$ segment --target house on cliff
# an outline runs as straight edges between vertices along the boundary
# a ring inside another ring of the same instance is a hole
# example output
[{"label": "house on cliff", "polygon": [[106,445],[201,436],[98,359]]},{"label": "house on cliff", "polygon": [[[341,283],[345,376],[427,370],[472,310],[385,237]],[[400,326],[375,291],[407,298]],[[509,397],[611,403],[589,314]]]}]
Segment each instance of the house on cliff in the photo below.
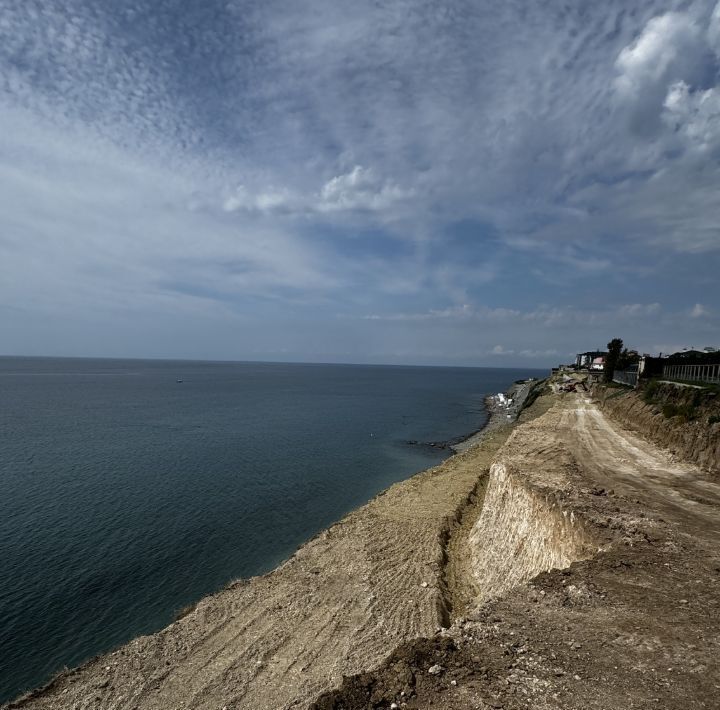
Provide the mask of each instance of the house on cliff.
[{"label": "house on cliff", "polygon": [[587,369],[593,371],[603,371],[605,360],[608,354],[607,351],[589,351],[587,352],[577,354],[575,363],[576,369]]}]

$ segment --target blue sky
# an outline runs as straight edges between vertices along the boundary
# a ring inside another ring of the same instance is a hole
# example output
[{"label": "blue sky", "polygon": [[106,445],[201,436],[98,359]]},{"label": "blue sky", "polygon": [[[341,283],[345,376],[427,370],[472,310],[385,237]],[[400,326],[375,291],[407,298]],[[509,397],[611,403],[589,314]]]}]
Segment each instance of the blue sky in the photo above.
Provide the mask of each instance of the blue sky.
[{"label": "blue sky", "polygon": [[649,353],[720,344],[720,4],[714,2],[592,1],[547,2],[300,0],[291,3],[248,0],[151,0],[119,2],[6,0],[0,8],[0,354],[118,356],[516,366],[554,364],[617,337]]}]

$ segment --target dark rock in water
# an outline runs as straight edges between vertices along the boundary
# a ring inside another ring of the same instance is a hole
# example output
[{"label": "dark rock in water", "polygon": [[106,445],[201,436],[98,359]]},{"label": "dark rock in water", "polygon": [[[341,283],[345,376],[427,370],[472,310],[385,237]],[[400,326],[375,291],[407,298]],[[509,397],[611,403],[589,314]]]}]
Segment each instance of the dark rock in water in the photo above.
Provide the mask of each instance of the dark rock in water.
[{"label": "dark rock in water", "polygon": [[457,441],[437,442],[425,442],[414,440],[406,440],[405,444],[412,446],[417,446],[434,449],[442,450],[446,450],[452,447],[452,445]]}]

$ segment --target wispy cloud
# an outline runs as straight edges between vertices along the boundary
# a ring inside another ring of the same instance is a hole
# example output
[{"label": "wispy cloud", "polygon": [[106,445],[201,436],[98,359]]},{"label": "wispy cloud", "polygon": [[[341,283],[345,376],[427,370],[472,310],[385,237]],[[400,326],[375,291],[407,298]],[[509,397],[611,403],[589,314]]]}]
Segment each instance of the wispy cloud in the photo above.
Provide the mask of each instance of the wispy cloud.
[{"label": "wispy cloud", "polygon": [[622,304],[617,310],[617,314],[620,319],[624,319],[626,317],[643,317],[652,316],[658,314],[661,308],[659,303],[641,304]]},{"label": "wispy cloud", "polygon": [[380,213],[394,208],[401,202],[410,200],[413,196],[413,190],[405,189],[398,185],[381,179],[373,169],[356,165],[350,171],[333,177],[326,181],[318,191],[300,192],[291,190],[285,187],[276,188],[271,186],[252,192],[242,185],[237,187],[223,202],[223,210],[230,212],[242,210],[253,212],[289,214],[297,213],[302,214],[344,212],[367,212]]},{"label": "wispy cloud", "polygon": [[690,311],[690,316],[693,318],[700,318],[704,316],[709,315],[707,310],[701,303],[696,303]]},{"label": "wispy cloud", "polygon": [[[541,305],[531,310],[524,311],[499,307],[475,306],[469,304],[424,312],[394,313],[383,315],[374,314],[362,316],[363,319],[372,320],[401,321],[435,321],[439,320],[472,321],[488,323],[498,322],[507,323],[511,322],[524,323],[532,322],[547,325],[565,324],[571,327],[581,322],[615,324],[620,328],[633,320],[657,317],[661,311],[660,303],[650,304],[624,304],[617,307],[599,309]],[[706,313],[699,303],[694,307],[701,309],[701,314]]]},{"label": "wispy cloud", "polygon": [[[663,328],[689,338],[687,320],[703,338],[718,311],[715,282],[720,256],[720,78],[720,3],[648,0],[629,14],[625,0],[591,4],[455,3],[448,6],[413,0],[384,4],[331,0],[289,3],[211,0],[196,7],[163,0],[95,4],[79,0],[56,3],[6,2],[0,20],[0,307],[25,316],[14,320],[5,348],[20,349],[45,327],[47,314],[64,314],[69,330],[92,330],[121,313],[138,322],[188,317],[199,334],[212,321],[215,334],[204,338],[220,357],[240,319],[254,344],[231,353],[308,349],[379,354],[377,339],[386,338],[388,352],[425,352],[483,359],[499,341],[515,357],[552,357],[574,346],[555,344],[546,329],[611,329],[613,324],[642,323],[644,343],[658,342]],[[133,352],[141,353],[146,340],[126,331]],[[432,347],[419,336],[422,326],[438,335]],[[169,355],[184,339],[167,335]],[[347,325],[361,323],[365,341]],[[462,333],[475,324],[483,337]]]}]

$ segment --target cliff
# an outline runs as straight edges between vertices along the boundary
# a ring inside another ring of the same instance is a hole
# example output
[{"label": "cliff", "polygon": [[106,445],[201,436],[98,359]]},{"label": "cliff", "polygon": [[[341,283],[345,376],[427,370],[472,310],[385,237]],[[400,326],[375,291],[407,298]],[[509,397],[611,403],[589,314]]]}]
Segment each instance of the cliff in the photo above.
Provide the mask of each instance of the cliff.
[{"label": "cliff", "polygon": [[600,408],[582,394],[541,395],[515,427],[494,431],[478,446],[393,487],[304,545],[292,558],[268,575],[235,583],[159,633],[139,639],[60,677],[15,703],[11,707],[134,710],[181,708],[360,710],[388,708],[465,710],[469,708],[600,710],[715,707],[720,676],[720,485],[705,471],[652,444],[605,414],[640,405],[620,390]]},{"label": "cliff", "polygon": [[683,459],[697,463],[702,468],[715,473],[720,472],[720,394],[716,388],[704,388],[651,381],[638,391],[598,386],[593,394],[601,409],[615,421],[666,449]]},{"label": "cliff", "polygon": [[716,658],[720,648],[720,487],[694,465],[682,462],[606,418],[590,401],[576,394],[559,395],[550,411],[518,428],[500,450],[491,469],[484,503],[464,542],[476,591],[475,600],[448,630],[400,645],[378,668],[345,679],[339,688],[322,695],[312,707],[316,710],[388,708],[464,710],[468,708],[603,710],[634,708],[709,708],[715,706],[720,679]]}]

